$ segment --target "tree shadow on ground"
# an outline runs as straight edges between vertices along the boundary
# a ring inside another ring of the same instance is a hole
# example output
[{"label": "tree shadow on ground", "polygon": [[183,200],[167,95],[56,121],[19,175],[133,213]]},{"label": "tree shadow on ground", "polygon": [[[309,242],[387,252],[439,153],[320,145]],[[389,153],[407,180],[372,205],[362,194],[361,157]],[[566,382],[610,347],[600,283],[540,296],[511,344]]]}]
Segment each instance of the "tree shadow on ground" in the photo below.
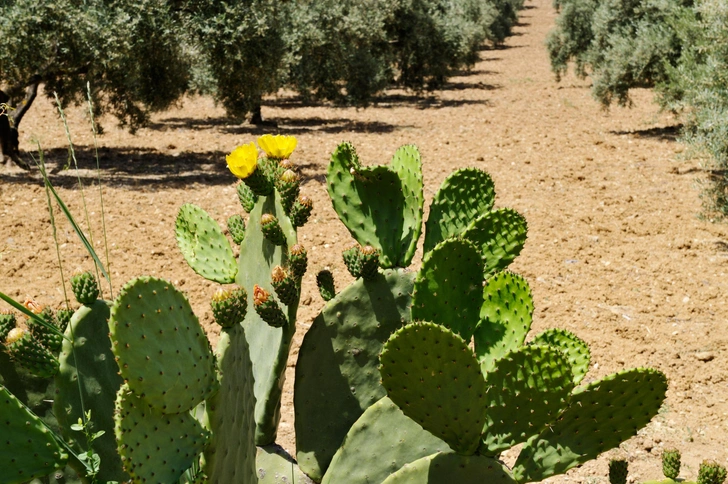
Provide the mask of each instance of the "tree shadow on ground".
[{"label": "tree shadow on ground", "polygon": [[662,127],[656,127],[638,130],[618,130],[610,131],[611,134],[620,135],[626,135],[643,139],[654,139],[666,141],[676,141],[683,128],[683,124],[680,124]]},{"label": "tree shadow on ground", "polygon": [[[78,172],[69,164],[68,150],[64,148],[51,149],[44,153],[45,161],[51,182],[54,186],[70,189],[79,188],[79,178],[84,186],[96,184],[99,176],[103,185],[143,189],[184,188],[192,184],[215,185],[228,185],[235,182],[224,161],[226,153],[218,151],[194,152],[167,152],[149,148],[125,147],[99,148],[99,174],[96,170],[96,160],[94,146],[74,146],[78,167]],[[42,179],[37,169],[29,172],[0,173],[0,181],[33,185],[42,184]]]}]

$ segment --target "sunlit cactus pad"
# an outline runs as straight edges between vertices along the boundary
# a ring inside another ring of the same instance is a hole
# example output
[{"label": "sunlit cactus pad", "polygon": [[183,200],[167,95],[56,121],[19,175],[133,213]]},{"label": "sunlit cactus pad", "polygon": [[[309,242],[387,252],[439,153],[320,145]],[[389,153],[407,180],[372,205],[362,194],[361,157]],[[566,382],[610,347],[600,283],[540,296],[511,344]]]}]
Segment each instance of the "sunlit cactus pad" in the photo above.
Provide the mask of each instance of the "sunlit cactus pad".
[{"label": "sunlit cactus pad", "polygon": [[524,446],[513,469],[514,475],[519,482],[539,481],[556,474],[561,474],[573,467],[595,458],[602,453],[613,448],[634,435],[657,414],[665,398],[667,380],[664,374],[656,370],[639,368],[616,373],[574,391],[568,408],[555,423],[538,435],[531,438]]},{"label": "sunlit cactus pad", "polygon": [[424,252],[426,253],[433,249],[437,244],[451,237],[459,235],[478,217],[492,209],[495,198],[495,187],[490,175],[481,170],[473,168],[464,168],[451,173],[443,182],[433,199],[425,228]]},{"label": "sunlit cactus pad", "polygon": [[168,281],[150,277],[141,277],[130,282],[123,288],[112,307],[109,325],[112,342],[112,350],[116,356],[121,374],[132,390],[158,411],[165,413],[177,413],[190,410],[210,395],[216,383],[214,361],[207,338],[186,297]]},{"label": "sunlit cactus pad", "polygon": [[569,331],[555,328],[551,328],[537,335],[531,342],[531,344],[544,344],[559,348],[566,356],[570,364],[575,386],[580,383],[588,371],[590,360],[590,351],[588,346],[585,342]]},{"label": "sunlit cactus pad", "polygon": [[217,222],[210,217],[201,207],[187,203],[180,208],[176,221],[176,238],[180,249],[185,259],[193,270],[206,279],[224,284],[234,282],[238,268],[229,242]]},{"label": "sunlit cactus pad", "polygon": [[474,453],[480,442],[480,437],[486,418],[486,384],[474,355],[464,340],[444,327],[431,323],[412,323],[394,333],[382,350],[380,371],[383,384],[390,399],[399,406],[406,415],[443,440],[456,452],[467,455]]},{"label": "sunlit cactus pad", "polygon": [[427,321],[436,323],[447,327],[467,340],[471,338],[480,319],[480,311],[483,300],[482,282],[483,278],[483,263],[478,248],[470,242],[462,239],[449,239],[439,244],[424,257],[422,266],[415,279],[412,312],[412,319],[416,321]]}]

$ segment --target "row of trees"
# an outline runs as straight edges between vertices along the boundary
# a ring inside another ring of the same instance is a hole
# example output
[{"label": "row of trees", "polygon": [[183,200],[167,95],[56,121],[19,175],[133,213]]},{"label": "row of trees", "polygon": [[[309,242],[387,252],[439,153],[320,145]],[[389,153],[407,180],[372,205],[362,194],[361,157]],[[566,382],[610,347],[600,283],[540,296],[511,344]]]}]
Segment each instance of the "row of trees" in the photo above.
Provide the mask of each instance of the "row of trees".
[{"label": "row of trees", "polygon": [[509,34],[524,0],[64,0],[0,0],[0,102],[11,107],[0,120],[0,145],[3,154],[17,160],[17,128],[41,86],[48,97],[56,92],[62,104],[85,102],[88,82],[96,109],[113,115],[132,130],[144,124],[152,112],[166,109],[187,92],[212,95],[232,117],[240,120],[252,112],[253,122],[261,122],[260,107],[262,97],[285,86],[298,91],[305,100],[322,99],[365,106],[379,91],[394,84],[416,90],[438,88],[454,71],[473,64],[484,42],[499,43]]},{"label": "row of trees", "polygon": [[728,217],[728,3],[723,0],[556,0],[555,6],[560,10],[556,28],[550,33],[547,43],[553,69],[559,79],[572,62],[577,76],[591,76],[593,95],[606,107],[615,102],[620,105],[630,105],[629,89],[639,87],[654,87],[658,103],[664,108],[683,115],[683,139],[696,155],[704,157],[709,179],[703,194],[706,213],[712,216]]}]

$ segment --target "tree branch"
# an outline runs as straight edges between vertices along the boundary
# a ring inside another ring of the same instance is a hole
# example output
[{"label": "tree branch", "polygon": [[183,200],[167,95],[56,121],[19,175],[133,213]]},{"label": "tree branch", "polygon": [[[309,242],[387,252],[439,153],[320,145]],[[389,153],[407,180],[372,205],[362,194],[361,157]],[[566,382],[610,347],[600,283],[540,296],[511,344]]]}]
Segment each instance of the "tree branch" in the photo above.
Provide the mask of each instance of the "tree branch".
[{"label": "tree branch", "polygon": [[38,75],[34,75],[30,80],[30,82],[26,89],[25,98],[14,108],[16,109],[9,114],[12,121],[13,127],[17,130],[20,123],[35,99],[37,95],[39,85],[41,81],[41,77]]}]

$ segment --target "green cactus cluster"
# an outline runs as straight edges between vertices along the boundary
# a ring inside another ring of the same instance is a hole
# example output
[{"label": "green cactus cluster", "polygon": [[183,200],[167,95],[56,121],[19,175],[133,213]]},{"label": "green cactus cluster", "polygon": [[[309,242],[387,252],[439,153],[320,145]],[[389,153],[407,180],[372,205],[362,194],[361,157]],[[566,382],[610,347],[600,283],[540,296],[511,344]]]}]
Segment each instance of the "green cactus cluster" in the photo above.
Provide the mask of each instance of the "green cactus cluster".
[{"label": "green cactus cluster", "polygon": [[[634,435],[657,414],[667,391],[666,376],[650,368],[629,369],[583,385],[590,358],[588,345],[567,330],[549,329],[528,340],[535,307],[526,279],[506,269],[525,246],[527,230],[525,219],[511,208],[494,208],[495,190],[489,174],[475,168],[460,169],[448,176],[433,198],[426,223],[420,153],[412,144],[399,148],[388,165],[363,166],[350,142],[337,147],[326,172],[331,203],[356,243],[342,255],[355,280],[337,293],[331,271],[320,271],[316,279],[325,304],[302,340],[295,369],[294,400],[296,443],[295,459],[276,445],[284,377],[297,324],[297,311],[309,255],[298,242],[297,230],[311,215],[312,203],[300,191],[300,176],[289,158],[296,142],[284,137],[260,137],[265,156],[255,158],[254,145],[237,158],[227,158],[232,171],[243,180],[236,190],[248,223],[239,214],[228,220],[228,232],[240,248],[237,260],[221,227],[202,208],[188,203],[180,208],[175,229],[181,253],[195,273],[223,285],[210,304],[221,334],[215,355],[186,297],[166,280],[143,276],[128,283],[113,302],[96,300],[82,306],[71,319],[60,355],[55,406],[64,427],[83,418],[81,401],[91,413],[90,431],[106,433],[92,442],[64,431],[66,447],[78,456],[92,448],[101,458],[100,481],[247,483],[289,482],[346,483],[522,483],[540,481],[592,459]],[[501,452],[523,445],[512,470],[498,461]],[[424,226],[424,249],[420,269],[409,270]],[[43,471],[63,465],[67,456],[57,450]],[[30,473],[42,472],[27,463]]]},{"label": "green cactus cluster", "polygon": [[[728,476],[725,467],[713,461],[705,460],[700,464],[696,481],[689,481],[679,478],[681,463],[681,454],[679,450],[675,449],[665,449],[662,454],[662,467],[665,480],[646,481],[642,484],[723,484]],[[609,464],[609,480],[610,484],[626,484],[628,475],[628,464],[626,460],[622,459],[612,459]]]}]

